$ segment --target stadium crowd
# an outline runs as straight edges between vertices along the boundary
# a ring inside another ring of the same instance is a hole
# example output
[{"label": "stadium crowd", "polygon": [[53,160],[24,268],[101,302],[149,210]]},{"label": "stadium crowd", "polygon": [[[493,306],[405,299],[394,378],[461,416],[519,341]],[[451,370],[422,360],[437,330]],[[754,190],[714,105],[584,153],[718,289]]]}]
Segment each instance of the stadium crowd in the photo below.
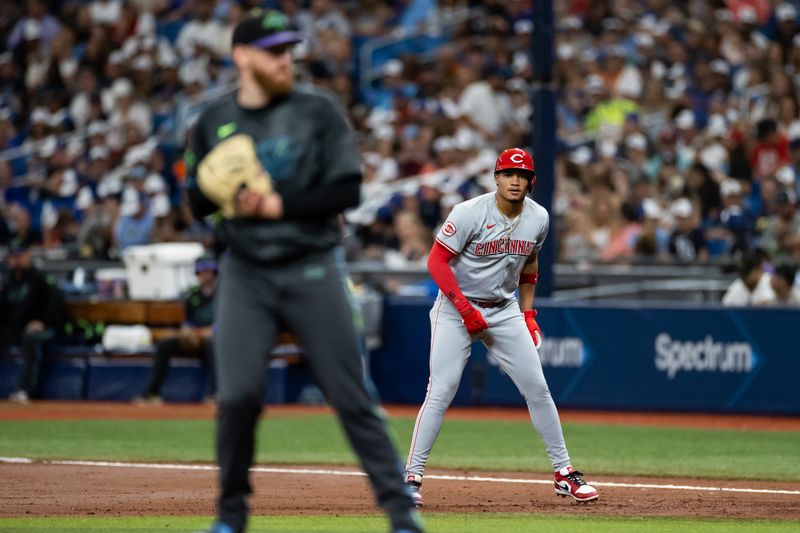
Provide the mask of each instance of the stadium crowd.
[{"label": "stadium crowd", "polygon": [[[204,101],[235,83],[228,55],[233,24],[251,7],[280,7],[308,39],[296,48],[304,79],[329,87],[347,108],[361,141],[365,179],[363,205],[347,216],[349,258],[381,260],[390,268],[424,264],[434,233],[454,204],[493,188],[492,171],[497,152],[508,146],[529,146],[531,105],[530,0],[265,1],[249,0],[100,0],[53,2],[0,2],[0,28],[5,39],[0,57],[0,246],[15,243],[65,250],[74,257],[115,258],[129,245],[174,240],[212,241],[212,226],[192,221],[182,197],[183,166],[181,158],[187,131]],[[558,83],[555,224],[559,260],[570,262],[733,262],[743,251],[760,246],[773,264],[800,262],[800,214],[796,211],[800,165],[800,11],[795,3],[764,0],[707,1],[637,0],[598,2],[559,0],[556,4],[556,74]]]}]

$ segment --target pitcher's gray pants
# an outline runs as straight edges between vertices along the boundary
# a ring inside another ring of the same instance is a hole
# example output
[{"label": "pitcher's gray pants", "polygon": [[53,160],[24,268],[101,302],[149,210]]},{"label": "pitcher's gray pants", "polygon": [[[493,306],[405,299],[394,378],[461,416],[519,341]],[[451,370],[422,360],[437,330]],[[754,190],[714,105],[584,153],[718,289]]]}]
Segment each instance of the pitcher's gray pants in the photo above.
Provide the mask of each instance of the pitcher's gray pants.
[{"label": "pitcher's gray pants", "polygon": [[232,255],[225,256],[222,262],[215,311],[215,359],[219,403],[217,433],[217,457],[220,469],[219,519],[239,532],[244,531],[248,512],[247,497],[251,490],[248,474],[255,453],[255,431],[264,396],[267,357],[275,343],[279,328],[286,328],[297,336],[315,379],[339,417],[346,434],[372,484],[377,501],[388,514],[394,528],[421,531],[415,521],[414,505],[403,480],[402,466],[394,445],[387,434],[377,401],[368,392],[353,319],[353,311],[344,282],[343,269],[331,252],[276,265],[258,265]]}]

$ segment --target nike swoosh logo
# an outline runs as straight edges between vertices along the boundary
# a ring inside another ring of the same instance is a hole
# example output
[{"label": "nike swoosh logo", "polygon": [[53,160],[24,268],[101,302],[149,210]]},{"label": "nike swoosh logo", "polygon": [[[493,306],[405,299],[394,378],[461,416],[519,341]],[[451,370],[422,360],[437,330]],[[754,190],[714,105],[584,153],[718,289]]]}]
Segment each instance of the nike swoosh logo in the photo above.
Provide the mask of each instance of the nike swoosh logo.
[{"label": "nike swoosh logo", "polygon": [[489,229],[493,228],[496,224],[490,224],[492,225],[488,225],[487,224],[486,229]]},{"label": "nike swoosh logo", "polygon": [[564,481],[559,481],[557,483],[561,489],[566,491],[569,492],[570,490],[570,486],[568,482]]}]

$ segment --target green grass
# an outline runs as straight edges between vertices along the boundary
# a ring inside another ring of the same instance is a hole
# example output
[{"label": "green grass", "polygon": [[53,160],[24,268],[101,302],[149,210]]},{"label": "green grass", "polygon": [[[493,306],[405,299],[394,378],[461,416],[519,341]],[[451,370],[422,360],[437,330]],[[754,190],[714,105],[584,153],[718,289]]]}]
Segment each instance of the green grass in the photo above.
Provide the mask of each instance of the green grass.
[{"label": "green grass", "polygon": [[[493,533],[515,531],[530,531],[562,533],[566,531],[652,533],[683,531],[700,531],[712,533],[742,532],[753,533],[783,532],[800,526],[800,522],[785,521],[672,519],[668,518],[615,518],[592,516],[481,513],[477,514],[430,514],[424,520],[429,531],[439,533]],[[112,518],[56,518],[0,519],[0,532],[50,533],[57,531],[106,531],[145,532],[176,531],[187,532],[199,530],[210,525],[210,519],[201,517],[116,517]],[[256,533],[385,533],[388,529],[386,520],[378,515],[363,516],[302,516],[252,517],[248,531]]]},{"label": "green grass", "polygon": [[[564,431],[574,464],[591,475],[610,474],[800,481],[800,433],[565,424]],[[76,421],[0,421],[0,455],[52,459],[82,459],[148,461],[213,461],[213,422],[205,420],[119,420],[80,420]],[[549,464],[539,437],[528,422],[447,420],[430,458],[429,467],[486,470],[508,470],[548,472]],[[308,417],[268,418],[259,425],[258,462],[276,464],[329,464],[354,465],[355,460],[335,419],[327,414]],[[405,456],[413,427],[413,418],[393,419],[393,430],[401,455]]]}]

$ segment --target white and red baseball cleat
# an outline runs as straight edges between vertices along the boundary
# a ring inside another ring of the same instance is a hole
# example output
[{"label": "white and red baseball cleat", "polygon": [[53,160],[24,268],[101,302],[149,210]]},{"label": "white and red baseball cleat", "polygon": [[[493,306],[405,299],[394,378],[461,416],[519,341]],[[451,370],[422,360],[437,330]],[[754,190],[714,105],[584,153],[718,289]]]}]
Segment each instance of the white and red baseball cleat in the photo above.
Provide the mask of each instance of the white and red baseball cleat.
[{"label": "white and red baseball cleat", "polygon": [[599,495],[596,489],[584,481],[582,477],[582,473],[575,470],[569,465],[554,473],[554,483],[555,493],[563,497],[570,496],[577,502],[586,502],[598,499]]},{"label": "white and red baseball cleat", "polygon": [[419,508],[423,507],[423,498],[421,494],[421,486],[422,476],[411,474],[409,474],[406,479],[406,483],[413,500],[416,507]]}]

